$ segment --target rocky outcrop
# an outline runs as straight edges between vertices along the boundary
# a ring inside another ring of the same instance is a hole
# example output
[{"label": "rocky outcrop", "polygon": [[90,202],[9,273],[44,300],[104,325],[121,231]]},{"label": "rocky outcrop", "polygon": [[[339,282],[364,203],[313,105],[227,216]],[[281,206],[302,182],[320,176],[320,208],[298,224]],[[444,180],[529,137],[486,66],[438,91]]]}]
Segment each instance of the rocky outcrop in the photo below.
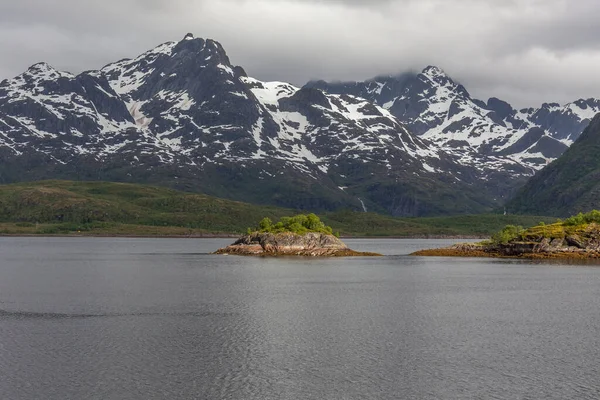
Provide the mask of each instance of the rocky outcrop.
[{"label": "rocky outcrop", "polygon": [[505,244],[497,244],[489,242],[458,244],[447,248],[418,251],[412,255],[420,256],[472,257],[497,257],[520,258],[563,258],[586,259],[600,259],[600,226],[594,224],[576,234],[570,234],[563,237],[529,237],[523,241],[515,240]]},{"label": "rocky outcrop", "polygon": [[359,252],[350,249],[339,239],[333,235],[318,233],[308,233],[300,235],[289,232],[273,234],[274,233],[260,233],[256,232],[242,237],[230,246],[218,250],[216,254],[244,255],[253,256],[300,256],[323,257],[371,256],[380,256],[380,254]]}]

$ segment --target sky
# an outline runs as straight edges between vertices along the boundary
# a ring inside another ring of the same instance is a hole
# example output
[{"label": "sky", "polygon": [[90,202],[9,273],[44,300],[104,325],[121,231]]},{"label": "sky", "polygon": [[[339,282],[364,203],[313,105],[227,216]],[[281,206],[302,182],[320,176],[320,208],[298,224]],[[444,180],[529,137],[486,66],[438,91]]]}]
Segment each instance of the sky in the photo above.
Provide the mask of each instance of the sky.
[{"label": "sky", "polygon": [[181,40],[189,31],[197,37],[216,39],[224,46],[232,62],[243,67],[249,75],[262,80],[279,80],[301,85],[312,79],[322,79],[330,81],[363,80],[379,75],[393,75],[408,71],[419,71],[429,65],[437,65],[478,99],[497,97],[510,102],[516,107],[536,107],[545,102],[565,103],[581,98],[600,97],[600,25],[596,22],[600,11],[600,0],[224,0],[0,0],[0,79],[15,77],[36,62],[45,61],[57,68],[75,73],[101,67],[118,59],[134,57],[166,41]]}]

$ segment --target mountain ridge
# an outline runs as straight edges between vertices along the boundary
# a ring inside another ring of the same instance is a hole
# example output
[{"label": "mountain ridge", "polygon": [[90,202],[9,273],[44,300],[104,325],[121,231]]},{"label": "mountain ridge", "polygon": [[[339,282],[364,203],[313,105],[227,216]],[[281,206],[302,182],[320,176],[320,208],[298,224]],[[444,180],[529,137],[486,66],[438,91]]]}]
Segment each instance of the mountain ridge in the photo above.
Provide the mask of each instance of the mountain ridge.
[{"label": "mountain ridge", "polygon": [[[45,63],[36,64],[17,77],[0,82],[0,183],[53,178],[153,183],[233,199],[242,199],[256,203],[311,210],[366,209],[395,215],[412,216],[484,212],[500,206],[534,171],[529,164],[496,151],[482,151],[483,146],[452,146],[433,135],[414,135],[390,109],[356,95],[329,93],[309,85],[301,88],[282,82],[263,82],[247,76],[243,68],[232,65],[223,47],[215,40],[196,38],[189,34],[178,42],[166,42],[132,59],[123,59],[102,68],[75,75],[58,71]],[[448,87],[464,98],[469,97],[466,88],[457,85],[437,67],[430,67],[425,77],[453,96]],[[423,113],[424,117],[408,126],[418,126],[436,114]],[[385,93],[385,86],[377,85],[370,92]],[[398,80],[390,77],[390,86]]]}]

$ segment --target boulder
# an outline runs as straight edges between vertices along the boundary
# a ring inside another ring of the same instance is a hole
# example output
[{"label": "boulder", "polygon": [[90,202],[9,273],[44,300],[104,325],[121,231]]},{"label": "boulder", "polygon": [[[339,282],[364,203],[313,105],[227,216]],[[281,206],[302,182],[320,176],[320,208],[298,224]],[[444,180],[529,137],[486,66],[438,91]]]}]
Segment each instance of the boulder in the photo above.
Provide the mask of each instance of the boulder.
[{"label": "boulder", "polygon": [[577,235],[570,235],[566,237],[566,240],[569,246],[578,247],[576,248],[582,249],[586,249],[587,245],[586,241],[579,236]]}]

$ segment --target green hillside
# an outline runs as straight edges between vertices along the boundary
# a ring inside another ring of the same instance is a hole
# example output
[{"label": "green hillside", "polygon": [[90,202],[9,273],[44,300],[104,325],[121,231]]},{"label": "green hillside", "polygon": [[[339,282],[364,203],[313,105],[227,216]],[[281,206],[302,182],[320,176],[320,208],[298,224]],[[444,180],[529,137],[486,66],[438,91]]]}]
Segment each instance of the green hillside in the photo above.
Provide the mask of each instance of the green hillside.
[{"label": "green hillside", "polygon": [[600,115],[597,115],[577,141],[558,159],[546,167],[533,177],[527,183],[506,206],[513,213],[551,215],[563,217],[581,212],[586,212],[592,209],[600,208]]},{"label": "green hillside", "polygon": [[[0,185],[0,234],[77,234],[100,235],[168,235],[241,234],[265,217],[275,220],[298,213],[297,210],[255,205],[151,186],[132,184],[99,182],[44,181],[40,182]],[[486,236],[500,229],[507,224],[532,225],[541,221],[554,222],[552,218],[517,216],[487,215],[428,218],[395,218],[372,213],[358,213],[349,211],[321,214],[323,221],[341,235],[358,236],[396,236],[467,235]]]},{"label": "green hillside", "polygon": [[241,232],[245,226],[249,226],[264,217],[276,218],[290,213],[290,210],[267,206],[258,206],[216,198],[199,194],[190,194],[169,189],[143,185],[99,182],[44,181],[40,182],[5,185],[0,186],[0,221],[4,223],[13,222],[25,227],[30,224],[42,224],[41,233],[59,233],[63,231],[91,230],[112,232],[117,225],[137,225],[151,227],[174,227],[185,228],[177,233],[192,232],[196,234],[207,233],[226,233]]}]

